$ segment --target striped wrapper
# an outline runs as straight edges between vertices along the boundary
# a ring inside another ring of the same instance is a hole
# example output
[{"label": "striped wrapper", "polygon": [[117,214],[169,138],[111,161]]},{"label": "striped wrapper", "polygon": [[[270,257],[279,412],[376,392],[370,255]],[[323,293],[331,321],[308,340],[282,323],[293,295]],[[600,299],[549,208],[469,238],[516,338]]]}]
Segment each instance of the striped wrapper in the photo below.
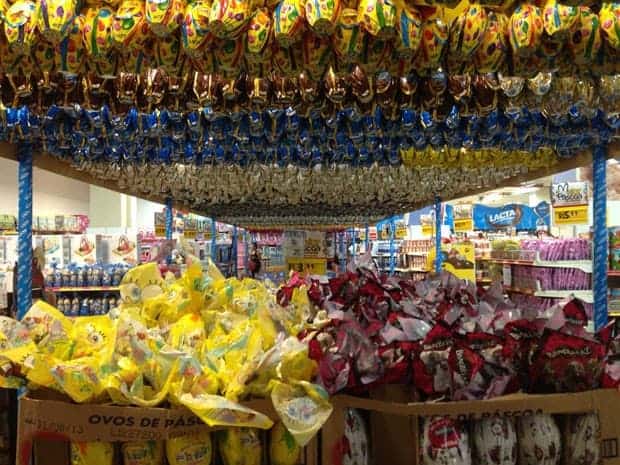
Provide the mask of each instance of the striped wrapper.
[{"label": "striped wrapper", "polygon": [[608,260],[608,236],[606,212],[607,204],[606,200],[607,192],[606,174],[607,156],[607,146],[598,146],[593,149],[592,155],[593,159],[593,265],[594,321],[595,329],[599,330],[607,324],[608,320],[608,284],[607,280]]},{"label": "striped wrapper", "polygon": [[32,225],[33,195],[32,191],[33,183],[33,154],[32,145],[26,142],[20,142],[19,147],[18,158],[19,162],[18,171],[18,255],[17,278],[17,316],[20,320],[32,305],[32,260],[33,256],[32,245]]}]

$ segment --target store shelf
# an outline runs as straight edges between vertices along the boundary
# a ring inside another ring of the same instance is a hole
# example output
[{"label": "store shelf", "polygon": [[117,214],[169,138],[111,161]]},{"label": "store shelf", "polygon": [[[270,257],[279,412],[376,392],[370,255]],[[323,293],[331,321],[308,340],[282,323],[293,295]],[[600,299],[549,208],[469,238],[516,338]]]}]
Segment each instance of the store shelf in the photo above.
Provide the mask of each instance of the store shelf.
[{"label": "store shelf", "polygon": [[402,252],[401,255],[416,256],[428,256],[429,254],[429,252]]},{"label": "store shelf", "polygon": [[482,284],[491,284],[493,281],[493,279],[489,278],[477,278],[476,281],[477,283]]},{"label": "store shelf", "polygon": [[620,270],[608,270],[608,276],[611,277],[620,277]]},{"label": "store shelf", "polygon": [[567,298],[574,297],[579,299],[587,303],[592,303],[594,302],[592,290],[549,290],[545,291],[537,291],[533,294],[538,297],[549,298]]},{"label": "store shelf", "polygon": [[531,289],[521,288],[508,286],[504,286],[504,290],[505,292],[522,294],[527,295],[531,295],[531,296],[535,295],[536,291]]},{"label": "store shelf", "polygon": [[422,273],[426,273],[429,271],[428,270],[417,268],[403,268],[397,267],[396,266],[395,271],[400,272],[405,272]]},{"label": "store shelf", "polygon": [[50,291],[59,293],[66,292],[111,292],[120,290],[120,286],[90,286],[88,287],[59,287],[49,288]]},{"label": "store shelf", "polygon": [[493,258],[482,260],[505,265],[515,265],[530,266],[554,268],[559,268],[578,269],[586,273],[592,273],[592,260],[562,260],[554,261],[542,260],[537,256],[535,260],[517,260]]}]

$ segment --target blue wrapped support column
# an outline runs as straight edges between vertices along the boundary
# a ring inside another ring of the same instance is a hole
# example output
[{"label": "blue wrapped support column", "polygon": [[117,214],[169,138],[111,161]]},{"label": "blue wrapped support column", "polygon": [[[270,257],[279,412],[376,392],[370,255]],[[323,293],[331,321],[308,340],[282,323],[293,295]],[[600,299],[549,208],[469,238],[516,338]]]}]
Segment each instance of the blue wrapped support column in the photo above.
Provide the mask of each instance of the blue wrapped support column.
[{"label": "blue wrapped support column", "polygon": [[443,256],[441,252],[441,238],[442,216],[442,210],[441,199],[438,197],[436,197],[434,208],[435,216],[435,251],[436,255],[435,264],[435,272],[438,273],[441,271],[443,262]]},{"label": "blue wrapped support column", "polygon": [[365,226],[365,252],[366,254],[370,253],[369,247],[370,243],[369,234],[369,226],[367,223]]},{"label": "blue wrapped support column", "polygon": [[396,264],[395,255],[395,223],[394,218],[390,218],[389,225],[389,276],[393,276],[395,272],[395,262]]},{"label": "blue wrapped support column", "polygon": [[237,226],[233,226],[232,238],[232,242],[231,259],[233,260],[232,269],[233,277],[238,277],[238,237]]},{"label": "blue wrapped support column", "polygon": [[608,251],[607,206],[607,184],[606,180],[607,146],[598,146],[593,149],[593,267],[594,319],[595,331],[602,328],[608,323],[608,283],[607,279],[608,265]]},{"label": "blue wrapped support column", "polygon": [[171,240],[173,235],[173,212],[172,199],[167,197],[165,205],[165,236],[166,240]]},{"label": "blue wrapped support column", "polygon": [[340,262],[340,270],[343,274],[346,270],[346,266],[347,256],[345,246],[344,235],[344,231],[342,231],[338,233]]},{"label": "blue wrapped support column", "polygon": [[32,146],[26,142],[20,142],[18,150],[18,255],[16,294],[17,302],[17,317],[21,320],[32,304],[32,260],[33,256],[32,245],[32,224],[33,202],[33,153]]},{"label": "blue wrapped support column", "polygon": [[211,221],[211,259],[214,264],[216,263],[216,258],[217,238],[217,230],[216,221],[214,217]]}]

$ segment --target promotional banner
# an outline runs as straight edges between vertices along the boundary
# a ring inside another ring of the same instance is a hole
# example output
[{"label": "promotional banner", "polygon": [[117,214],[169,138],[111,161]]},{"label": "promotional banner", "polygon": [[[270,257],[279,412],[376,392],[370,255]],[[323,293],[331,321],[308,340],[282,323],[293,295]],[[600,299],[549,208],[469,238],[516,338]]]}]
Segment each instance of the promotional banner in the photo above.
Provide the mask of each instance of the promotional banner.
[{"label": "promotional banner", "polygon": [[474,205],[473,211],[474,229],[477,230],[490,231],[511,228],[518,230],[534,230],[548,228],[550,225],[550,205],[546,202],[542,202],[533,208],[522,204],[510,204],[498,207],[494,207],[478,204]]},{"label": "promotional banner", "polygon": [[589,190],[588,183],[583,181],[565,182],[552,184],[550,193],[551,201],[553,208],[554,225],[567,225],[588,224],[589,220],[589,211],[588,202]]},{"label": "promotional banner", "polygon": [[[410,213],[408,223],[410,225],[424,225],[428,221],[434,222],[434,209],[433,205],[417,211]],[[454,210],[452,206],[448,204],[442,204],[443,225],[451,226],[449,227],[454,230]],[[428,217],[430,214],[430,220]]]},{"label": "promotional banner", "polygon": [[454,206],[454,232],[468,232],[473,230],[473,206],[468,204],[469,205],[458,205]]},{"label": "promotional banner", "polygon": [[[475,248],[472,242],[466,241],[446,244],[442,244],[441,250],[442,256],[442,269],[448,271],[460,279],[468,280],[474,283],[476,279],[475,266]],[[427,270],[434,270],[435,254],[435,250],[431,249],[427,258]]]}]

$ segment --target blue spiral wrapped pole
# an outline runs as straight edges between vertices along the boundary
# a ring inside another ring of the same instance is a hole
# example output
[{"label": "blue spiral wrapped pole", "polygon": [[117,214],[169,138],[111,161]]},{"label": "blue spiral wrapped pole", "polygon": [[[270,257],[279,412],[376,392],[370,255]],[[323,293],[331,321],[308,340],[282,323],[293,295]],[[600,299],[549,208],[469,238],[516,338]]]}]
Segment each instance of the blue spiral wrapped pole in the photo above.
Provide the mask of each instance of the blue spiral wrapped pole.
[{"label": "blue spiral wrapped pole", "polygon": [[342,231],[338,233],[339,246],[340,254],[340,269],[343,274],[346,270],[346,254],[344,242],[344,232]]},{"label": "blue spiral wrapped pole", "polygon": [[608,323],[608,283],[607,279],[608,265],[608,242],[607,215],[607,184],[606,180],[607,146],[598,146],[593,149],[593,264],[594,321],[595,331],[602,328]]},{"label": "blue spiral wrapped pole", "polygon": [[217,231],[216,222],[215,218],[212,218],[211,225],[211,259],[214,264],[216,263],[216,259],[217,235]]},{"label": "blue spiral wrapped pole", "polygon": [[17,318],[21,320],[32,304],[32,261],[33,257],[32,242],[33,185],[33,149],[30,143],[21,141],[18,147],[18,253],[16,299],[17,297]]},{"label": "blue spiral wrapped pole", "polygon": [[238,273],[238,247],[237,243],[238,239],[237,226],[233,225],[232,240],[232,245],[231,258],[233,262],[232,265],[232,269],[233,277],[237,277]]},{"label": "blue spiral wrapped pole", "polygon": [[[172,240],[173,234],[173,215],[172,198],[168,197],[165,202],[165,237],[167,241]],[[168,255],[166,258],[166,262],[171,265],[172,260],[172,256]]]},{"label": "blue spiral wrapped pole", "polygon": [[367,254],[370,253],[369,247],[370,243],[369,234],[369,226],[367,223],[365,226],[365,250]]},{"label": "blue spiral wrapped pole", "polygon": [[355,260],[356,252],[356,231],[355,227],[353,228],[351,228],[352,248],[352,256],[353,260]]},{"label": "blue spiral wrapped pole", "polygon": [[438,197],[436,197],[434,206],[435,216],[435,251],[436,255],[435,264],[435,272],[438,273],[442,270],[443,258],[441,251],[441,238],[442,216],[442,210],[441,199]]},{"label": "blue spiral wrapped pole", "polygon": [[249,258],[250,248],[249,239],[249,235],[247,231],[244,231],[243,235],[244,245],[244,252],[245,250],[244,259],[244,272],[247,276],[249,272]]},{"label": "blue spiral wrapped pole", "polygon": [[393,276],[395,272],[395,224],[393,216],[389,221],[389,263],[389,276]]}]

